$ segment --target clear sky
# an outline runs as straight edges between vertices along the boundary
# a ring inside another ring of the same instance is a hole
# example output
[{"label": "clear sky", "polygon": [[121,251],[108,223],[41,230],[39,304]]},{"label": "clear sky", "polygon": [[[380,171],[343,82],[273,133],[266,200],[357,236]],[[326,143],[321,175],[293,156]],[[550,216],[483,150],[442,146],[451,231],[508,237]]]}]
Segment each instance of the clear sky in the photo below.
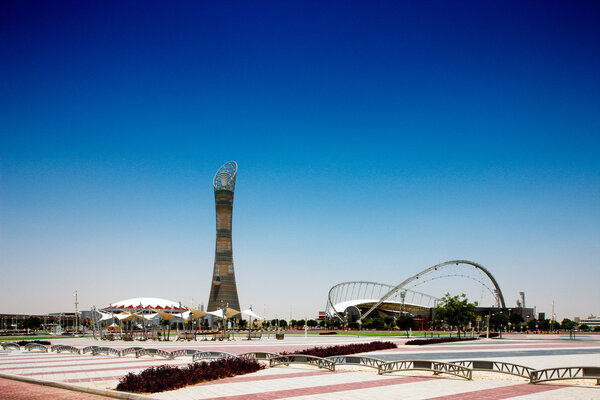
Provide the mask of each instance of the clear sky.
[{"label": "clear sky", "polygon": [[[451,1],[439,2],[365,1],[196,1],[171,3],[162,1],[1,1],[0,14],[0,312],[39,313],[73,310],[73,292],[77,289],[82,310],[137,296],[162,297],[193,305],[207,304],[214,259],[215,229],[212,177],[221,164],[232,159],[239,163],[233,218],[233,249],[240,303],[270,317],[313,317],[324,308],[329,287],[342,281],[365,280],[395,284],[434,264],[453,259],[469,259],[488,267],[500,284],[509,305],[514,305],[520,291],[526,291],[528,305],[550,314],[553,299],[558,318],[600,314],[600,3],[593,1]],[[465,288],[452,284],[447,291],[458,294]]]}]

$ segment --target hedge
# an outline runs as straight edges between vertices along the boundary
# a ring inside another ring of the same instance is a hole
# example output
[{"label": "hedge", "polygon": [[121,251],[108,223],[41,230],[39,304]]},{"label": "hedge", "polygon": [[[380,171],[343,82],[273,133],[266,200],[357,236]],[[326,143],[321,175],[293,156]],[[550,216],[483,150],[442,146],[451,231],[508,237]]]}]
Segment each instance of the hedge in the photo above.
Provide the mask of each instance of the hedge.
[{"label": "hedge", "polygon": [[251,360],[236,358],[231,359],[221,359],[210,362],[202,362],[192,363],[182,367],[165,365],[149,368],[144,370],[139,373],[130,373],[120,379],[117,390],[138,393],[153,393],[178,389],[191,385],[255,372],[265,367],[255,360]]}]

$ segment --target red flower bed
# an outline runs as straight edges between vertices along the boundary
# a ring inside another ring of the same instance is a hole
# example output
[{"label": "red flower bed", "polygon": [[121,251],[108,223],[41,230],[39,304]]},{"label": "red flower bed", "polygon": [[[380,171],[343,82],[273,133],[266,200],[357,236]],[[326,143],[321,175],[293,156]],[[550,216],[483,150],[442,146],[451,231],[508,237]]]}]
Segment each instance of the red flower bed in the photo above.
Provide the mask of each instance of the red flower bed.
[{"label": "red flower bed", "polygon": [[391,342],[387,342],[373,341],[375,342],[344,345],[340,345],[324,347],[315,347],[290,353],[281,353],[282,355],[301,354],[314,356],[324,358],[334,356],[369,352],[388,349],[397,348],[396,344]]},{"label": "red flower bed", "polygon": [[24,346],[28,344],[34,343],[43,345],[48,346],[52,345],[50,341],[38,340],[22,340],[17,342],[17,344],[20,346]]},{"label": "red flower bed", "polygon": [[235,358],[233,359],[227,359],[217,360],[210,362],[201,362],[189,364],[183,367],[163,365],[146,369],[137,374],[129,373],[121,379],[116,390],[139,393],[152,393],[178,389],[186,386],[249,373],[265,368],[255,360],[250,360]]},{"label": "red flower bed", "polygon": [[405,343],[407,345],[422,345],[435,344],[452,342],[465,341],[477,340],[477,338],[432,338],[430,339],[418,339],[410,340]]}]

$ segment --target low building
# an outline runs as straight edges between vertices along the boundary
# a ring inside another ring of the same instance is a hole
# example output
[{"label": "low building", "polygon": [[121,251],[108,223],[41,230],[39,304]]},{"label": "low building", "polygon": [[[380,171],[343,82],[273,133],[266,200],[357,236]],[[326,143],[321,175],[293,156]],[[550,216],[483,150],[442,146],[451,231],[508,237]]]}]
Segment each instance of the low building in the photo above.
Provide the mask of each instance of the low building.
[{"label": "low building", "polygon": [[595,315],[591,315],[588,317],[576,317],[575,316],[574,321],[581,325],[584,324],[588,325],[589,327],[593,329],[600,326],[600,317],[594,316]]}]

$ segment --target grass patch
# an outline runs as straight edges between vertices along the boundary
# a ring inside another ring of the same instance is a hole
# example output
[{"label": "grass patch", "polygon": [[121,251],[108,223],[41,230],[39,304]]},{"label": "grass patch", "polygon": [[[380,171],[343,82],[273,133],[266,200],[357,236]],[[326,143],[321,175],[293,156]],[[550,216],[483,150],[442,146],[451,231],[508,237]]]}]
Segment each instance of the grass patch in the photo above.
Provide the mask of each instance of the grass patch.
[{"label": "grass patch", "polygon": [[447,338],[438,338],[420,339],[410,340],[405,343],[407,345],[423,345],[436,344],[454,342],[470,341],[477,340],[477,338],[465,338],[449,337]]},{"label": "grass patch", "polygon": [[3,342],[17,342],[21,340],[33,340],[54,339],[59,339],[70,338],[67,336],[68,337],[58,336],[16,336],[12,337],[4,337],[0,338],[0,343]]}]

